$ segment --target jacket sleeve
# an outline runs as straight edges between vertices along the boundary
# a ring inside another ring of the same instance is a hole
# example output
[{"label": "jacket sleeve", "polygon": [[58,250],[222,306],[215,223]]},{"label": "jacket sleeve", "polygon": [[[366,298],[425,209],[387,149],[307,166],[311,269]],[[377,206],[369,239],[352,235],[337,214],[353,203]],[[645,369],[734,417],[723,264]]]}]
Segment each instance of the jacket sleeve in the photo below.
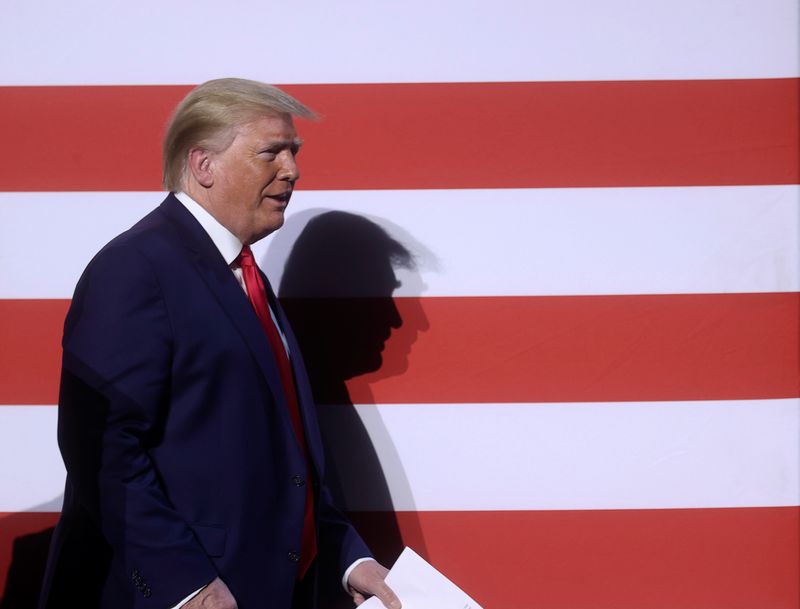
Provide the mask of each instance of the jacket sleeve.
[{"label": "jacket sleeve", "polygon": [[148,451],[157,443],[169,406],[172,336],[170,318],[159,286],[157,272],[146,257],[129,243],[112,244],[95,256],[79,282],[65,323],[58,431],[59,444],[70,480],[82,508],[89,513],[112,550],[112,570],[108,578],[117,580],[120,586],[130,585],[135,607],[166,609],[216,577],[216,570],[185,521],[173,508]]},{"label": "jacket sleeve", "polygon": [[334,505],[327,487],[323,485],[321,489],[319,505],[321,537],[326,540],[330,547],[325,549],[333,552],[332,558],[334,563],[339,582],[346,570],[352,563],[361,558],[372,558],[372,553],[350,522]]}]

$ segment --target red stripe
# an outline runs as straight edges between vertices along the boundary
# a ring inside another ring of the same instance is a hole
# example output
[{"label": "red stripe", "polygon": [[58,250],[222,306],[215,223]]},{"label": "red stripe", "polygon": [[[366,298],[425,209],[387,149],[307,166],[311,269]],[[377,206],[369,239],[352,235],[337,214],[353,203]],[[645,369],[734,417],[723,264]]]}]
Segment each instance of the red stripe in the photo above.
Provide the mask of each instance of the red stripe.
[{"label": "red stripe", "polygon": [[356,514],[353,519],[379,557],[391,563],[399,550],[394,533],[399,529],[403,543],[414,548],[487,609],[545,607],[552,609],[619,607],[657,609],[695,608],[712,609],[793,609],[800,606],[799,508],[517,512],[411,512],[394,514]]},{"label": "red stripe", "polygon": [[[353,403],[574,402],[783,398],[800,396],[799,324],[800,294],[794,293],[626,296],[395,298],[403,323],[387,344],[379,371],[354,378],[347,383]],[[296,329],[314,328],[310,341],[318,342],[328,326],[335,325],[338,333],[335,344],[368,351],[370,337],[383,335],[384,328],[362,324],[362,320],[382,321],[347,301],[305,300],[286,303]],[[354,357],[342,347],[336,351],[337,363],[343,360],[370,361],[356,350]],[[323,402],[336,395],[333,383],[329,393],[318,397]],[[327,326],[314,323],[318,318],[337,320]],[[374,310],[380,311],[380,301],[375,301]]]},{"label": "red stripe", "polygon": [[[705,609],[792,609],[800,605],[800,553],[800,510],[796,507],[718,509],[571,511],[354,513],[351,517],[380,560],[391,565],[403,545],[410,545],[485,607],[541,607],[571,609],[578,607],[646,607],[650,609],[674,609],[678,607],[701,607]],[[13,540],[40,531],[55,523],[57,514],[0,514],[0,593],[7,573]],[[42,570],[44,535],[23,538],[16,548],[29,550],[24,572],[32,575]]]},{"label": "red stripe", "polygon": [[[755,293],[749,294],[546,297],[395,298],[403,324],[386,344],[380,369],[347,382],[354,403],[417,403],[699,400],[800,397],[799,377],[800,293]],[[0,353],[0,404],[52,404],[57,396],[61,328],[68,300],[0,300],[0,330],[5,348]],[[380,301],[316,299],[286,301],[296,329],[315,328],[315,319],[335,314],[335,331],[352,338],[346,344],[335,336],[331,339],[338,364],[345,362],[363,370],[376,365],[375,356],[387,331],[387,319],[367,313],[380,310]],[[333,382],[319,396],[322,401],[336,401]],[[324,345],[322,333],[316,333],[314,345]],[[314,358],[309,346],[305,353],[312,369]]]},{"label": "red stripe", "polygon": [[[304,124],[301,129],[308,143],[301,157],[304,189],[396,189],[764,184],[794,184],[800,182],[798,108],[798,78],[780,79],[661,81],[293,85],[284,88],[319,111],[324,118],[319,124]],[[156,190],[160,188],[160,139],[171,110],[187,91],[187,86],[91,86],[83,87],[0,87],[0,125],[6,141],[0,153],[0,191]]]},{"label": "red stripe", "polygon": [[61,338],[64,321],[70,300],[22,300],[0,299],[0,343],[3,347],[0,351],[0,404],[55,404],[57,400],[61,360]]}]

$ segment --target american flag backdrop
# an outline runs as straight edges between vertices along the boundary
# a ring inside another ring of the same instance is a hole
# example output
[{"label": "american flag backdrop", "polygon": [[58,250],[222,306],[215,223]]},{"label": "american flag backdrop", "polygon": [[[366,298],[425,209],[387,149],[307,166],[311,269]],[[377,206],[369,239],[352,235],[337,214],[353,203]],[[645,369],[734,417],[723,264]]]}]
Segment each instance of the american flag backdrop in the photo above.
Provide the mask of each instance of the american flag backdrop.
[{"label": "american flag backdrop", "polygon": [[[487,609],[797,609],[800,605],[800,58],[798,0],[494,0],[287,2],[244,0],[110,3],[9,0],[0,4],[0,491],[0,593],[35,577],[47,530],[57,519],[65,475],[55,438],[61,328],[76,280],[94,252],[160,202],[160,141],[169,113],[193,84],[224,76],[242,76],[280,85],[322,115],[319,123],[300,122],[302,178],[290,205],[286,227],[253,248],[275,287],[280,286],[289,252],[311,218],[332,210],[353,213],[379,226],[411,252],[415,265],[399,269],[393,297],[402,322],[386,343],[381,368],[346,381],[352,405],[320,404],[320,415],[330,433],[352,429],[343,419],[355,414],[386,488],[365,483],[343,437],[332,439],[334,464],[345,470],[340,495],[369,542],[385,549],[387,533],[415,548]],[[332,299],[323,283],[305,299]]]}]

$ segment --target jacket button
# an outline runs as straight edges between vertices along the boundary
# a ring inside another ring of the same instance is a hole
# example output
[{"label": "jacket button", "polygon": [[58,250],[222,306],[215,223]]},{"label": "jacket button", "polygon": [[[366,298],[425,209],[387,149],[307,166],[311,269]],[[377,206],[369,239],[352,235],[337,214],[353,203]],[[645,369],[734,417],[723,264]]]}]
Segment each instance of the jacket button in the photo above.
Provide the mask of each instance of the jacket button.
[{"label": "jacket button", "polygon": [[300,557],[299,553],[293,551],[289,551],[287,556],[289,561],[294,563],[298,563],[300,558]]},{"label": "jacket button", "polygon": [[304,486],[306,482],[305,481],[300,475],[293,475],[292,480],[295,485],[295,486],[300,487]]}]

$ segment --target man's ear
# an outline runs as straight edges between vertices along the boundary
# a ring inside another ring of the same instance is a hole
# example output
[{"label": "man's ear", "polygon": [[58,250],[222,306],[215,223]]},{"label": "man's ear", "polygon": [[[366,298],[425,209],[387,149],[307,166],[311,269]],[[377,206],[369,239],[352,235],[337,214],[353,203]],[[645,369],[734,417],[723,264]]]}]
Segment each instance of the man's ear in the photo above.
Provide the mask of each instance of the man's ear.
[{"label": "man's ear", "polygon": [[194,148],[190,150],[188,160],[188,167],[189,171],[196,181],[203,187],[208,188],[213,185],[213,174],[211,170],[211,160],[209,151],[201,148]]}]

